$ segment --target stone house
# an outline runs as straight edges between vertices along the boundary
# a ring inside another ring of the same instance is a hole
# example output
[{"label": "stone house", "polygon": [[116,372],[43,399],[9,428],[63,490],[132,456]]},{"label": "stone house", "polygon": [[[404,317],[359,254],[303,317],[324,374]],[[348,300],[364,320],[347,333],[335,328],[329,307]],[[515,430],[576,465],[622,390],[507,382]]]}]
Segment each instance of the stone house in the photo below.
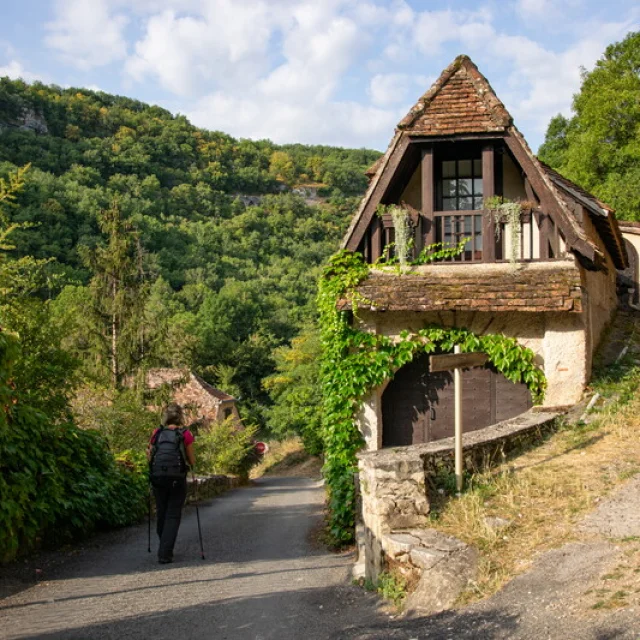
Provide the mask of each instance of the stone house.
[{"label": "stone house", "polygon": [[[363,330],[400,339],[402,331],[415,332],[427,326],[463,328],[479,336],[503,334],[532,350],[548,384],[542,407],[533,408],[528,386],[511,382],[490,365],[462,371],[463,465],[471,469],[501,456],[551,426],[560,409],[578,402],[590,378],[594,352],[618,305],[617,274],[629,267],[625,243],[612,209],[536,159],[507,110],[470,58],[461,55],[446,69],[397,126],[386,153],[369,170],[370,185],[344,237],[342,247],[359,253],[372,265],[392,247],[397,235],[392,216],[380,211],[380,205],[398,205],[407,211],[414,256],[435,243],[462,247],[459,254],[444,261],[413,266],[405,272],[373,268],[357,288],[358,310],[355,320]],[[359,455],[361,513],[356,533],[360,550],[360,569],[375,580],[386,558],[394,558],[393,533],[426,526],[434,472],[451,466],[453,455],[454,410],[453,371],[430,371],[430,358],[422,353],[394,373],[394,377],[369,392],[360,405],[356,420],[367,446]],[[509,204],[512,216],[505,217],[496,196]],[[627,245],[640,246],[640,235],[633,231]],[[349,299],[338,301],[338,308],[350,309]]]},{"label": "stone house", "polygon": [[241,427],[241,419],[236,406],[236,398],[212,386],[195,374],[187,370],[172,368],[155,368],[148,371],[146,377],[146,390],[157,391],[164,387],[170,390],[171,400],[179,404],[184,408],[186,424],[196,424],[198,429],[205,429],[230,417]]},{"label": "stone house", "polygon": [[[462,327],[478,335],[505,334],[532,350],[548,381],[544,407],[568,406],[579,400],[590,377],[594,351],[617,306],[616,270],[628,268],[625,244],[612,209],[536,159],[491,86],[468,56],[459,56],[399,123],[386,153],[369,171],[370,186],[343,240],[343,248],[361,253],[369,264],[378,260],[396,235],[391,217],[377,214],[380,205],[399,204],[410,210],[414,252],[435,243],[454,245],[467,238],[462,254],[447,261],[413,267],[408,275],[373,269],[357,290],[367,303],[358,307],[358,320],[366,330],[391,336],[433,325]],[[370,393],[361,407],[359,422],[369,450],[424,443],[453,434],[453,373],[429,373],[428,356],[420,356],[395,373],[393,379]],[[527,386],[513,383],[488,366],[464,371],[464,431],[479,429],[523,413],[533,405]],[[496,216],[484,208],[492,195],[520,205],[519,221],[513,222]]]}]

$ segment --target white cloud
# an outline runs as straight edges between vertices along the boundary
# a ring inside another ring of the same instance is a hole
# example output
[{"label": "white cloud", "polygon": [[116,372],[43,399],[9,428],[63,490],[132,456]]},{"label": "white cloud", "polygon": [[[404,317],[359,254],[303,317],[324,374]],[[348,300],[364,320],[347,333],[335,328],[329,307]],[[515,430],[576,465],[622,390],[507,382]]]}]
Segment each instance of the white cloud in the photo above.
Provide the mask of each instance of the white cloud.
[{"label": "white cloud", "polygon": [[44,80],[40,75],[27,71],[20,62],[16,60],[13,60],[4,65],[0,66],[0,77],[4,77],[6,76],[12,79],[21,79],[27,82],[32,82],[38,80]]},{"label": "white cloud", "polygon": [[530,131],[543,134],[550,119],[559,112],[570,116],[573,95],[579,90],[581,82],[581,67],[591,68],[611,41],[622,38],[630,26],[626,23],[601,24],[598,32],[590,31],[586,37],[576,41],[563,51],[553,52],[524,37],[497,34],[490,42],[489,54],[496,58],[508,62],[511,68],[506,78],[507,90],[501,97],[517,121],[526,122]]},{"label": "white cloud", "polygon": [[135,54],[127,60],[125,71],[132,78],[139,81],[148,76],[157,78],[165,89],[179,95],[191,93],[202,84],[214,81],[231,86],[250,86],[264,68],[268,58],[273,16],[268,10],[267,4],[261,0],[249,0],[241,4],[225,0],[208,0],[202,3],[197,13],[190,15],[180,15],[171,9],[148,17],[144,37],[135,44]]},{"label": "white cloud", "polygon": [[406,102],[409,88],[413,83],[412,78],[408,74],[391,73],[387,74],[377,74],[371,78],[369,89],[369,94],[373,103],[380,106],[385,106],[402,103]]},{"label": "white cloud", "polygon": [[86,71],[125,58],[127,47],[123,32],[128,20],[122,15],[113,14],[108,0],[57,0],[55,7],[56,19],[45,26],[49,34],[44,38],[47,46],[58,51],[68,63]]},{"label": "white cloud", "polygon": [[286,61],[275,69],[259,85],[259,91],[269,98],[305,103],[313,102],[320,103],[330,99],[343,75],[353,61],[362,40],[362,36],[353,20],[327,10],[327,5],[322,6],[314,3],[302,3],[294,8],[292,15],[293,19],[284,32],[283,51]]},{"label": "white cloud", "polygon": [[303,105],[275,100],[254,100],[236,97],[218,92],[201,99],[187,115],[197,126],[227,132],[235,136],[257,139],[268,138],[278,143],[295,142],[314,144],[329,144],[347,147],[371,147],[375,141],[390,138],[396,123],[404,114],[403,110],[387,110],[351,102],[328,102],[318,107],[307,108]]}]

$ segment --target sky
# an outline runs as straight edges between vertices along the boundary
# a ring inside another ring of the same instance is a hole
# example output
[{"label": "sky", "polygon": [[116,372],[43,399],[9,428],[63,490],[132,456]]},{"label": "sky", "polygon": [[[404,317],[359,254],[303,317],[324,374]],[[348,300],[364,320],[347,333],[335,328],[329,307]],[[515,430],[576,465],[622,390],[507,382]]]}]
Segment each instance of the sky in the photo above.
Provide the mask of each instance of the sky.
[{"label": "sky", "polygon": [[344,147],[386,149],[396,124],[458,54],[468,54],[491,84],[534,150],[542,143],[549,120],[559,112],[570,116],[572,97],[580,88],[581,69],[590,70],[608,45],[640,28],[640,4],[635,0],[453,0],[169,0],[0,0],[0,76],[98,90],[132,97],[186,115],[196,126],[222,131],[238,138],[270,139],[277,143],[329,144]]}]

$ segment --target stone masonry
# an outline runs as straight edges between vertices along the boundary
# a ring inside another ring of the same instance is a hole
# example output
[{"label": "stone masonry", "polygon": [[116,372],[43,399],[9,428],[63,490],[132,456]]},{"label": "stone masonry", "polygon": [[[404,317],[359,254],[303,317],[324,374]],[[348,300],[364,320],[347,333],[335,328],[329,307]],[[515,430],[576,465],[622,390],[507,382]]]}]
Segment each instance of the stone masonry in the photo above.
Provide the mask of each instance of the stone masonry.
[{"label": "stone masonry", "polygon": [[[454,470],[454,438],[446,438],[432,443],[363,452],[359,454],[359,482],[361,497],[361,520],[358,525],[359,559],[354,575],[364,575],[375,582],[390,556],[389,535],[395,532],[427,527],[429,511],[429,495],[434,489],[437,476]],[[546,432],[554,427],[558,412],[538,411],[534,409],[517,417],[480,430],[463,435],[463,463],[466,470],[473,471],[488,468],[502,462],[507,454],[537,440]]]}]

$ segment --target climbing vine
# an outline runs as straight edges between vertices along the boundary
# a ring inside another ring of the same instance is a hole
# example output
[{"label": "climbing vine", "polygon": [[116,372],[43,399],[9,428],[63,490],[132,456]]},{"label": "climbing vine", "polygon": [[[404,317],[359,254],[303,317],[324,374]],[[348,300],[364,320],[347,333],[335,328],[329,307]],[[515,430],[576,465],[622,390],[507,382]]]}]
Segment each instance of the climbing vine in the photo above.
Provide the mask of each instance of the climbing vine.
[{"label": "climbing vine", "polygon": [[515,339],[500,335],[478,336],[463,328],[426,327],[414,333],[402,332],[399,340],[359,330],[350,321],[351,312],[338,310],[336,302],[349,298],[353,312],[357,312],[358,297],[355,290],[358,284],[368,276],[369,268],[359,254],[341,250],[331,258],[320,280],[318,298],[323,356],[321,371],[324,402],[323,411],[323,433],[325,448],[324,474],[328,489],[330,517],[330,533],[337,543],[348,542],[353,538],[355,497],[353,475],[357,468],[356,454],[365,444],[354,420],[365,394],[393,376],[395,371],[412,360],[419,353],[451,350],[458,344],[463,352],[482,351],[487,353],[493,366],[510,381],[527,383],[535,401],[541,401],[546,385],[546,380],[541,370],[535,366],[533,352],[517,343]]}]

